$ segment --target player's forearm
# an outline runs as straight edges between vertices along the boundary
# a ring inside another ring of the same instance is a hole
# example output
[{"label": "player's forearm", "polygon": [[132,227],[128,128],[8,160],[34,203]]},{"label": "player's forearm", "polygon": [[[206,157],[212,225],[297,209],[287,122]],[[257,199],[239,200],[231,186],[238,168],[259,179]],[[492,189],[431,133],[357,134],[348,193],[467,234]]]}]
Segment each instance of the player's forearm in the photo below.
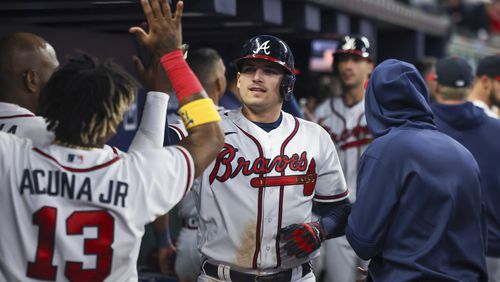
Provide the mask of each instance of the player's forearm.
[{"label": "player's forearm", "polygon": [[189,132],[189,135],[179,143],[179,144],[187,149],[191,154],[193,156],[195,168],[195,177],[198,177],[215,158],[221,149],[224,142],[223,133],[218,123],[209,123],[192,128]]},{"label": "player's forearm", "polygon": [[325,239],[329,239],[341,236],[345,234],[345,229],[347,225],[347,220],[351,209],[351,205],[348,199],[339,202],[331,203],[317,203],[318,211],[319,209],[320,218],[319,222],[322,229],[325,234]]},{"label": "player's forearm", "polygon": [[169,228],[169,220],[168,213],[157,218],[153,223],[153,228],[156,239],[157,245],[158,248],[168,247],[172,246],[171,238]]},{"label": "player's forearm", "polygon": [[147,93],[142,118],[137,132],[129,148],[129,152],[145,149],[154,148],[162,148],[164,141],[164,133],[166,121],[166,116],[169,97],[166,93],[152,91]]},{"label": "player's forearm", "polygon": [[180,103],[180,108],[179,112],[182,118],[188,133],[188,137],[183,140],[180,144],[188,150],[193,158],[195,167],[195,176],[199,176],[215,157],[223,145],[223,133],[219,123],[220,117],[211,99],[209,99],[197,78],[186,63],[181,51],[179,49],[162,56],[161,61],[166,70]]}]

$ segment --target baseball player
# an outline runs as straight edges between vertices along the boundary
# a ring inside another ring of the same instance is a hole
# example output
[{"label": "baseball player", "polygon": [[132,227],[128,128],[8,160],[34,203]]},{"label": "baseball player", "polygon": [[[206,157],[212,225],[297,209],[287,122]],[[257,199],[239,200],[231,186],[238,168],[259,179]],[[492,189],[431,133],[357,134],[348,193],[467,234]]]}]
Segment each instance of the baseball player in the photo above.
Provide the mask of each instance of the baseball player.
[{"label": "baseball player", "polygon": [[49,144],[53,139],[53,133],[47,131],[45,121],[40,117],[35,116],[34,112],[36,111],[41,88],[45,85],[52,74],[59,65],[54,49],[51,45],[42,38],[34,34],[18,32],[6,35],[0,39],[0,131],[5,132],[32,139],[35,144]]},{"label": "baseball player", "polygon": [[[347,199],[348,193],[344,177],[333,142],[326,132],[316,124],[296,118],[281,110],[283,100],[291,97],[295,80],[293,56],[289,46],[282,40],[270,35],[262,35],[251,38],[243,45],[240,58],[236,62],[238,69],[238,85],[243,108],[224,112],[222,124],[225,136],[225,146],[200,178],[200,187],[195,188],[199,218],[199,246],[203,259],[199,281],[316,281],[309,262],[316,256],[322,241],[343,234],[346,217],[350,209]],[[312,204],[319,206],[321,217],[317,222],[312,220]]]},{"label": "baseball player", "polygon": [[[191,190],[181,201],[178,206],[179,216],[182,221],[182,226],[177,239],[177,254],[175,262],[175,271],[180,281],[183,282],[196,281],[200,271],[201,265],[201,255],[197,247],[198,216],[197,216],[195,196]],[[224,94],[226,88],[225,67],[224,63],[217,51],[210,48],[202,48],[190,53],[187,62],[199,80],[208,95],[217,106],[219,100]],[[178,122],[169,124],[169,130],[170,140],[174,145],[185,137],[187,133],[183,124]],[[218,107],[218,113],[224,112],[224,108]],[[198,186],[200,181],[196,180],[194,185]]]},{"label": "baseball player", "polygon": [[500,114],[499,108],[500,104],[500,54],[485,57],[479,61],[476,71],[476,74],[472,89],[468,98],[474,105],[483,109],[488,116],[495,118],[499,118]]},{"label": "baseball player", "polygon": [[[486,208],[487,230],[487,243],[486,259],[488,275],[488,281],[500,281],[500,208],[496,201],[500,196],[500,179],[497,174],[500,169],[500,145],[496,140],[491,138],[491,132],[500,132],[500,120],[489,117],[483,110],[466,100],[469,92],[469,87],[473,79],[473,74],[471,66],[465,60],[458,57],[450,57],[439,60],[436,67],[437,81],[436,95],[437,101],[431,104],[431,108],[434,115],[434,119],[438,130],[448,135],[459,142],[471,152],[478,164],[481,171],[481,183],[483,199]],[[499,75],[500,70],[496,70]]]},{"label": "baseball player", "polygon": [[[128,105],[135,97],[135,85],[132,78],[116,65],[108,62],[102,63],[87,56],[72,60],[53,75],[48,82],[40,103],[41,114],[46,117],[50,129],[55,131],[55,142],[46,146],[37,146],[27,139],[21,139],[11,134],[0,132],[0,207],[2,215],[0,222],[0,281],[137,281],[136,262],[144,224],[167,212],[191,186],[194,178],[212,161],[222,146],[223,135],[218,124],[220,117],[182,57],[180,24],[183,2],[177,2],[176,16],[172,17],[168,2],[142,1],[142,5],[151,30],[147,33],[135,26],[129,31],[138,33],[142,41],[159,55],[182,105],[181,110],[189,136],[181,142],[181,146],[147,149],[126,154],[104,145],[105,141],[113,135]],[[171,183],[171,189],[164,188],[164,183]]]},{"label": "baseball player", "polygon": [[[329,134],[336,146],[342,168],[346,176],[346,180],[350,191],[350,200],[353,204],[356,198],[356,182],[358,163],[360,157],[373,138],[366,125],[364,102],[364,84],[373,68],[370,45],[367,38],[358,36],[345,36],[340,42],[334,54],[333,67],[333,72],[338,75],[341,83],[342,91],[341,95],[327,99],[315,110],[314,115],[318,122]],[[343,236],[326,242],[323,247],[324,262],[326,273],[326,281],[333,282],[339,281],[344,282],[351,282],[357,280],[358,273],[355,267],[359,266],[365,268],[367,263],[358,258]]]}]

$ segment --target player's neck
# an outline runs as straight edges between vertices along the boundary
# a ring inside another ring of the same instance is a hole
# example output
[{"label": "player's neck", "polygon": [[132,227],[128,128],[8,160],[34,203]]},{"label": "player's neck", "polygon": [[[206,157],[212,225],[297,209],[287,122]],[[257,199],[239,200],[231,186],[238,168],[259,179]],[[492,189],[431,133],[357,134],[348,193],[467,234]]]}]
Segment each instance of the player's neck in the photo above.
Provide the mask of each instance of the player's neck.
[{"label": "player's neck", "polygon": [[477,100],[481,101],[489,107],[491,107],[492,106],[491,101],[492,100],[488,99],[487,94],[482,91],[481,90],[476,88],[476,85],[470,92],[469,97],[468,95],[468,100],[473,101],[477,101]]},{"label": "player's neck", "polygon": [[345,105],[349,107],[353,106],[363,99],[364,95],[364,90],[365,92],[363,85],[353,88],[344,88],[343,90],[342,99]]},{"label": "player's neck", "polygon": [[281,104],[279,104],[279,107],[273,107],[273,108],[260,111],[253,110],[247,106],[243,105],[242,110],[242,114],[249,120],[253,122],[264,123],[271,123],[275,122],[279,119],[281,111]]},{"label": "player's neck", "polygon": [[62,141],[57,139],[53,141],[53,144],[59,145],[64,147],[82,150],[88,150],[99,149],[103,148],[104,144],[80,144],[76,144],[80,142],[70,142]]}]

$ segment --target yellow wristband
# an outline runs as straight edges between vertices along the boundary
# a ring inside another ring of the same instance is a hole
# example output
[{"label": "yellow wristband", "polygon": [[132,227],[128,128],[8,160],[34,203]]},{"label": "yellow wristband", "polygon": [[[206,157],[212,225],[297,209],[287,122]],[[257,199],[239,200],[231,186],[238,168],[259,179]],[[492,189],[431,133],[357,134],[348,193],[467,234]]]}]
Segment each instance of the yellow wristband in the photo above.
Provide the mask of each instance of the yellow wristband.
[{"label": "yellow wristband", "polygon": [[179,109],[179,113],[185,125],[186,129],[188,129],[207,123],[219,121],[221,120],[219,113],[217,111],[213,102],[210,98],[206,98],[202,99],[198,99],[183,106]]}]

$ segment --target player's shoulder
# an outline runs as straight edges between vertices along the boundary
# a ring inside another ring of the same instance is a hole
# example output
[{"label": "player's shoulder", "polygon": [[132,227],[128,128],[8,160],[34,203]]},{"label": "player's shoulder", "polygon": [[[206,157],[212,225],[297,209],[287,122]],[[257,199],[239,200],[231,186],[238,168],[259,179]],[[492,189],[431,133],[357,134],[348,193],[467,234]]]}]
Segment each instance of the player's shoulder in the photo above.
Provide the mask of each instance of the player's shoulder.
[{"label": "player's shoulder", "polygon": [[323,101],[316,107],[315,112],[321,112],[325,111],[325,110],[330,108],[330,105],[332,101],[333,97],[329,97]]},{"label": "player's shoulder", "polygon": [[224,130],[225,128],[234,126],[234,124],[237,124],[245,120],[241,111],[241,108],[238,108],[234,109],[229,109],[219,110],[219,113],[221,117],[221,124],[223,128]]},{"label": "player's shoulder", "polygon": [[328,115],[332,113],[333,108],[338,108],[342,103],[342,99],[338,96],[332,96],[334,97],[329,97],[322,102],[318,105],[314,112],[316,114],[314,115],[328,114]]},{"label": "player's shoulder", "polygon": [[6,150],[11,151],[15,150],[17,148],[32,148],[33,146],[33,142],[32,140],[28,138],[24,138],[17,136],[13,134],[2,132],[0,130],[0,146],[1,148]]}]

